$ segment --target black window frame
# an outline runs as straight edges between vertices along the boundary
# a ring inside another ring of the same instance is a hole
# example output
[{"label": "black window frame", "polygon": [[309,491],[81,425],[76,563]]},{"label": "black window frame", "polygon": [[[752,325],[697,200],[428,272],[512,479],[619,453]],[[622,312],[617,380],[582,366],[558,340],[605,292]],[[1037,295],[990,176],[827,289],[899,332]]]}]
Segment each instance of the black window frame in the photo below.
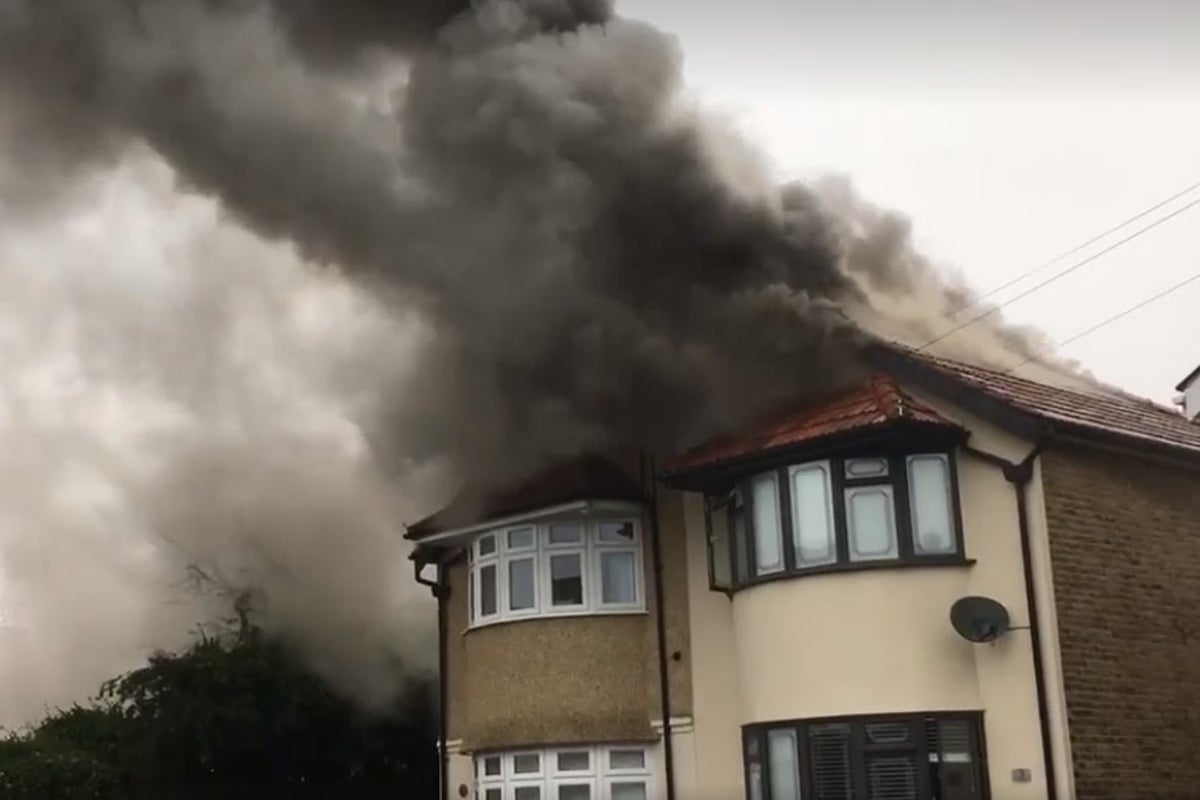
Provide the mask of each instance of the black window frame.
[{"label": "black window frame", "polygon": [[[757,584],[809,575],[886,568],[929,566],[964,566],[975,562],[966,556],[956,447],[941,445],[882,450],[870,449],[849,451],[839,454],[790,460],[745,474],[719,494],[706,494],[705,511],[709,585],[712,590],[730,593]],[[836,553],[835,562],[811,566],[797,566],[793,534],[790,468],[826,462],[830,465],[830,489]],[[940,456],[946,458],[949,475],[954,553],[920,554],[916,550],[913,532],[908,460],[919,456]],[[884,485],[892,487],[897,543],[897,557],[856,561],[851,559],[845,499],[846,488]],[[776,476],[784,565],[782,570],[761,575],[755,574],[756,557],[753,524],[753,504],[752,481],[770,472]],[[714,555],[713,517],[723,513],[725,521],[730,581],[726,587],[717,579]],[[887,462],[888,470],[885,476],[850,478],[846,477],[846,462],[860,459],[879,459]],[[746,579],[738,579],[738,543],[733,520],[735,495],[740,495],[746,522],[746,534],[742,556],[747,566]]]},{"label": "black window frame", "polygon": [[[938,711],[914,713],[890,713],[811,718],[744,725],[742,729],[743,789],[745,798],[752,798],[750,744],[756,745],[761,800],[772,800],[769,733],[782,730],[795,733],[801,798],[816,798],[809,736],[811,729],[823,726],[846,726],[849,730],[847,759],[849,763],[850,798],[868,798],[868,763],[872,758],[891,753],[911,755],[917,765],[930,764],[930,743],[927,733],[928,723],[965,722],[970,740],[974,779],[977,789],[973,800],[990,800],[990,782],[983,711]],[[910,728],[910,741],[902,743],[871,743],[866,734],[867,726],[879,724],[904,724]],[[943,794],[934,792],[929,768],[918,772],[918,797],[922,800],[935,800]]]}]

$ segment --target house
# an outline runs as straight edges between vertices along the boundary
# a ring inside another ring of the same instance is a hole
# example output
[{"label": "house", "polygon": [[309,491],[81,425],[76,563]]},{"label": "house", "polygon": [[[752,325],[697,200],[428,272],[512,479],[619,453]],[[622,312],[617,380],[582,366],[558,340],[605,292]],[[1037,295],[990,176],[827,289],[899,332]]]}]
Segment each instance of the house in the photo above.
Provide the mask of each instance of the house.
[{"label": "house", "polygon": [[1184,416],[1193,421],[1200,421],[1200,365],[1176,386],[1176,391],[1181,393]]},{"label": "house", "polygon": [[[994,800],[1200,796],[1200,427],[1151,402],[1101,388],[1053,386],[943,359],[883,348],[873,353],[869,381],[640,471],[635,459],[588,457],[550,469],[485,500],[458,504],[409,528],[418,572],[440,599],[445,796],[490,800],[798,800]],[[1003,613],[977,635],[951,622],[951,608]]]}]

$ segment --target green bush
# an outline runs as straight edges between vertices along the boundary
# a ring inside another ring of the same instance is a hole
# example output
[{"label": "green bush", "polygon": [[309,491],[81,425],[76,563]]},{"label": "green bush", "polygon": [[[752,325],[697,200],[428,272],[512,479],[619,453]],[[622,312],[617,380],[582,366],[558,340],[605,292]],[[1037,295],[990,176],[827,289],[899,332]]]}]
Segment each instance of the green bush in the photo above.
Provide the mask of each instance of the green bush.
[{"label": "green bush", "polygon": [[0,798],[7,800],[218,800],[285,799],[326,800],[380,797],[433,797],[437,783],[435,722],[427,686],[414,684],[405,697],[384,713],[368,714],[336,694],[302,667],[287,647],[250,627],[230,639],[203,639],[183,653],[155,655],[147,665],[104,684],[94,705],[55,713],[35,728],[0,741]]}]

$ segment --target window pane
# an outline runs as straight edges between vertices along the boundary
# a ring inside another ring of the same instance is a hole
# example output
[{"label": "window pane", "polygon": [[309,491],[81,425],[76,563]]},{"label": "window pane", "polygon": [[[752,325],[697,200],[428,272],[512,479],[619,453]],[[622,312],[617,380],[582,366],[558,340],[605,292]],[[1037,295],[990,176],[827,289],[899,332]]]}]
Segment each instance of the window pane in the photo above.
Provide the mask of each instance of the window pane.
[{"label": "window pane", "polygon": [[869,759],[867,771],[869,800],[918,800],[918,781],[915,757],[911,755],[898,755]]},{"label": "window pane", "polygon": [[855,479],[886,476],[888,472],[888,462],[884,459],[873,458],[869,459],[850,459],[845,462],[845,473],[848,478]]},{"label": "window pane", "polygon": [[524,558],[522,559],[509,561],[509,609],[515,611],[532,609],[535,605],[535,591],[534,558]]},{"label": "window pane", "polygon": [[583,538],[583,525],[580,523],[561,523],[549,525],[549,542],[552,545],[569,544],[576,544],[582,542]]},{"label": "window pane", "polygon": [[847,522],[850,544],[850,556],[852,560],[866,560],[892,558],[897,556],[892,488],[888,486],[872,486],[846,490]]},{"label": "window pane", "polygon": [[591,800],[592,796],[590,784],[576,784],[574,785],[559,785],[557,796],[558,800]]},{"label": "window pane", "polygon": [[980,796],[980,777],[976,768],[975,744],[972,723],[966,720],[942,720],[928,719],[926,723],[929,740],[929,768],[930,783],[935,789],[940,788],[944,797],[976,798]]},{"label": "window pane", "polygon": [[735,496],[734,500],[730,507],[730,514],[734,535],[734,553],[737,584],[744,583],[750,576],[749,569],[746,516],[744,504],[739,496]]},{"label": "window pane", "polygon": [[478,552],[480,556],[486,556],[496,552],[496,543],[494,535],[486,535],[488,536],[481,537],[478,542]]},{"label": "window pane", "polygon": [[914,551],[923,554],[948,554],[955,552],[956,544],[952,519],[953,509],[948,461],[945,456],[933,455],[911,457],[908,462],[914,542]]},{"label": "window pane", "polygon": [[577,553],[551,555],[550,560],[552,606],[572,606],[583,605],[583,583],[582,576],[581,555]]},{"label": "window pane", "polygon": [[522,528],[507,532],[507,545],[508,549],[526,549],[534,546],[534,530],[531,528]]},{"label": "window pane", "polygon": [[535,774],[540,772],[540,756],[538,753],[517,755],[513,757],[513,770],[514,774]]},{"label": "window pane", "polygon": [[836,550],[829,484],[829,474],[825,465],[813,465],[793,469],[792,486],[793,540],[798,565],[803,566],[830,563],[836,560]]},{"label": "window pane", "polygon": [[483,774],[486,776],[497,776],[501,775],[501,765],[502,767],[501,757],[488,757],[483,760]]},{"label": "window pane", "polygon": [[612,750],[610,753],[609,765],[612,770],[645,769],[645,754],[644,750],[638,749],[626,749],[624,750]]},{"label": "window pane", "polygon": [[600,557],[602,593],[601,602],[605,604],[633,604],[637,602],[635,553],[624,551],[616,552],[602,552]]},{"label": "window pane", "polygon": [[626,544],[634,541],[634,525],[630,522],[606,522],[600,524],[598,534],[599,541],[606,543],[621,543]]},{"label": "window pane", "polygon": [[772,474],[756,477],[751,483],[754,537],[757,574],[765,574],[783,570],[782,536],[776,474]]},{"label": "window pane", "polygon": [[623,781],[611,783],[611,796],[612,800],[647,800],[647,790],[645,782],[640,781],[636,782]]},{"label": "window pane", "polygon": [[911,736],[911,729],[908,723],[900,722],[888,722],[886,723],[872,723],[866,725],[867,740],[873,744],[894,744],[908,742]]},{"label": "window pane", "polygon": [[565,752],[557,754],[557,769],[561,772],[571,772],[588,771],[590,767],[590,754],[584,750],[580,752]]},{"label": "window pane", "polygon": [[775,730],[768,733],[768,755],[770,792],[771,800],[800,800],[800,788],[798,767],[796,733],[791,730]]},{"label": "window pane", "polygon": [[497,592],[497,568],[495,564],[482,567],[479,572],[480,586],[480,616],[488,616],[496,614],[498,609]]},{"label": "window pane", "polygon": [[541,786],[521,786],[515,788],[513,796],[514,800],[540,800],[541,796]]},{"label": "window pane", "polygon": [[714,588],[727,589],[732,587],[732,568],[727,507],[714,498],[706,498],[708,533],[708,552],[711,580]]},{"label": "window pane", "polygon": [[942,759],[947,762],[968,763],[973,760],[972,755],[973,747],[971,742],[970,725],[966,720],[947,720],[940,723],[940,749]]},{"label": "window pane", "polygon": [[761,757],[759,751],[759,740],[756,734],[744,739],[745,749],[745,758],[747,770],[747,779],[749,786],[749,800],[763,800],[763,781]]},{"label": "window pane", "polygon": [[485,790],[485,800],[502,800],[502,789],[498,788],[489,788]]},{"label": "window pane", "polygon": [[814,800],[853,800],[849,745],[849,726],[844,724],[813,725],[809,730],[809,746]]}]

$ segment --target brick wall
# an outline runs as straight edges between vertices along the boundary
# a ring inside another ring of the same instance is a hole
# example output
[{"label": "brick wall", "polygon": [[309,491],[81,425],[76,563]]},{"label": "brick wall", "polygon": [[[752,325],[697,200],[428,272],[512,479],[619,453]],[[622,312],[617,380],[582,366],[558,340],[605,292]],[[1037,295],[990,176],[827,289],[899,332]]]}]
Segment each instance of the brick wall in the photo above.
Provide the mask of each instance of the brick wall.
[{"label": "brick wall", "polygon": [[1078,446],[1058,445],[1044,454],[1043,471],[1066,695],[1078,797],[1082,800],[1117,798],[1200,798],[1200,470]]}]

